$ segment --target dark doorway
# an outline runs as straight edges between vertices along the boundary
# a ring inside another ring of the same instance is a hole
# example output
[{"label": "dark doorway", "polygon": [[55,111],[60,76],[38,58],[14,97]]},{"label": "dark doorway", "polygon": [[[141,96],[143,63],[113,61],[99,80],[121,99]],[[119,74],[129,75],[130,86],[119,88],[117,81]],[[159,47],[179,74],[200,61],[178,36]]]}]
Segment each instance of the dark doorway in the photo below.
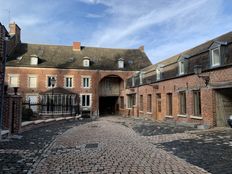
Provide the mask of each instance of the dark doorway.
[{"label": "dark doorway", "polygon": [[224,89],[220,89],[216,90],[216,118],[217,126],[228,126],[227,121],[227,120],[232,113],[232,88],[228,88]]},{"label": "dark doorway", "polygon": [[117,103],[118,97],[112,96],[108,97],[99,97],[99,112],[101,116],[108,115],[113,115],[117,113],[118,112],[118,108]]}]

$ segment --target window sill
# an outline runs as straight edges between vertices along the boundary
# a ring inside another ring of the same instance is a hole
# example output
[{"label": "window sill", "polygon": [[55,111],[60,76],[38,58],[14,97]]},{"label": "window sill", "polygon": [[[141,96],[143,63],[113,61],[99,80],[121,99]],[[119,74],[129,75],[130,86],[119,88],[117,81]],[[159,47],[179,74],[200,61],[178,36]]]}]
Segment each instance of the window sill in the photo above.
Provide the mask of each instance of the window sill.
[{"label": "window sill", "polygon": [[147,114],[152,114],[152,112],[147,112]]},{"label": "window sill", "polygon": [[144,113],[144,111],[139,111],[140,113]]},{"label": "window sill", "polygon": [[187,115],[183,115],[180,114],[176,116],[180,117],[187,118]]},{"label": "window sill", "polygon": [[195,119],[202,120],[204,118],[201,116],[195,116],[191,115],[190,118]]},{"label": "window sill", "polygon": [[164,117],[169,118],[174,118],[174,117],[170,115],[167,115]]}]

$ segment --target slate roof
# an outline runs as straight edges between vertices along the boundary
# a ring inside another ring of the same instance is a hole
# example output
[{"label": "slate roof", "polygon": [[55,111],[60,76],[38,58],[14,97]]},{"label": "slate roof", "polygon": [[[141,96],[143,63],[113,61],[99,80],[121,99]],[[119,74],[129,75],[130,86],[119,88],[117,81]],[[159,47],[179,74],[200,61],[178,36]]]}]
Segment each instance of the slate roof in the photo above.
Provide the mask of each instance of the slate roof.
[{"label": "slate roof", "polygon": [[[20,43],[17,47],[14,53],[10,55],[7,62],[7,66],[28,67],[52,67],[68,69],[90,69],[113,70],[119,70],[117,61],[120,57],[124,59],[125,68],[120,70],[128,71],[131,70],[139,70],[148,66],[152,64],[144,52],[139,49],[118,49],[106,48],[88,47],[82,46],[80,51],[73,51],[71,46],[49,45],[34,44]],[[39,65],[30,65],[30,59],[31,55],[37,55],[39,58]],[[84,67],[82,62],[84,57],[90,57],[90,67]]]},{"label": "slate roof", "polygon": [[222,35],[214,39],[207,41],[206,42],[195,47],[178,54],[166,59],[162,61],[144,68],[143,71],[146,72],[156,69],[157,66],[161,64],[165,66],[166,65],[173,64],[171,63],[176,63],[181,56],[186,56],[190,58],[193,56],[201,53],[207,51],[214,42],[231,43],[232,41],[232,32],[228,32],[228,33]]}]

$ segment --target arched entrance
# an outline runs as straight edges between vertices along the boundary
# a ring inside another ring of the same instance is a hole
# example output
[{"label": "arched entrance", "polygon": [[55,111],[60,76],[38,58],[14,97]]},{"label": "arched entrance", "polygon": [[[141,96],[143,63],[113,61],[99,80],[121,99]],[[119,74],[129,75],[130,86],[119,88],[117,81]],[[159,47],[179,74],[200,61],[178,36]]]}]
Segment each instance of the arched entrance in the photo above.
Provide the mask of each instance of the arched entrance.
[{"label": "arched entrance", "polygon": [[99,112],[100,116],[109,115],[114,115],[118,113],[119,109],[118,98],[119,100],[120,91],[123,87],[123,80],[118,76],[113,75],[105,77],[100,81],[99,86]]}]

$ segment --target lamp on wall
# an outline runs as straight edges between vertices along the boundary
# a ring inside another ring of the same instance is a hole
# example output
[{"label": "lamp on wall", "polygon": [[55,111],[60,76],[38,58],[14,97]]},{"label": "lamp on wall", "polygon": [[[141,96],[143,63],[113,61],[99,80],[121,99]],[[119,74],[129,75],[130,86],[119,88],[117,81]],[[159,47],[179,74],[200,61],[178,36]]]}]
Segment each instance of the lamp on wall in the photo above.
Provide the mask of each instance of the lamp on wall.
[{"label": "lamp on wall", "polygon": [[200,65],[195,65],[194,68],[194,73],[199,77],[197,78],[202,78],[204,81],[206,86],[208,86],[210,79],[211,78],[207,75],[200,75],[202,72],[202,66]]}]

